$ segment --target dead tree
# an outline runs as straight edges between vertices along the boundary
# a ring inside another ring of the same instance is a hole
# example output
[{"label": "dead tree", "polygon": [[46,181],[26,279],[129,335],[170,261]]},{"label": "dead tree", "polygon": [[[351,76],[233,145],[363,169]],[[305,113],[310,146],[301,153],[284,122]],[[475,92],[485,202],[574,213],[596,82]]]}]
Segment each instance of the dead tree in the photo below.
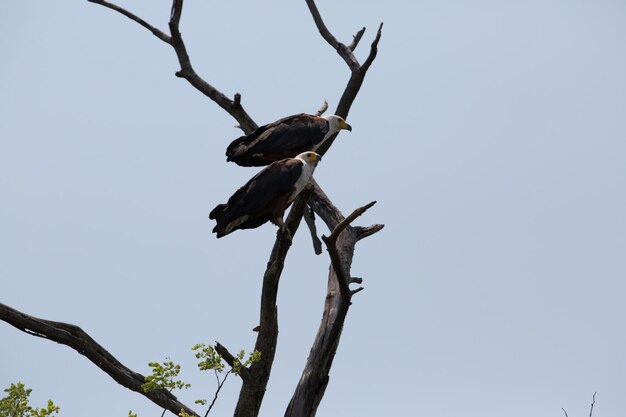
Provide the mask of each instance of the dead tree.
[{"label": "dead tree", "polygon": [[[342,330],[353,296],[364,288],[350,289],[352,283],[360,284],[363,280],[350,276],[350,270],[356,242],[383,229],[383,225],[377,224],[366,227],[352,226],[352,222],[376,202],[372,202],[344,217],[315,181],[311,180],[309,186],[295,201],[285,222],[293,237],[304,215],[311,232],[316,252],[321,253],[321,245],[316,233],[312,213],[321,218],[332,232],[329,237],[322,237],[328,251],[331,262],[322,320],[304,369],[285,413],[287,417],[307,417],[315,415],[328,383],[330,370],[339,343]],[[141,387],[145,377],[127,368],[81,329],[74,325],[36,318],[0,303],[0,319],[29,334],[67,345],[86,357],[121,385],[143,395],[158,405],[177,415],[183,410],[189,415],[198,416],[191,408],[179,402],[174,395],[164,390],[144,392]],[[255,349],[261,352],[261,360],[241,369],[242,386],[234,413],[235,417],[254,417],[258,415],[272,368],[278,335],[278,319],[276,303],[278,287],[285,260],[292,242],[278,232],[264,275],[261,298],[259,328]],[[230,99],[196,73],[193,67],[179,28],[184,0],[173,0],[169,24],[169,33],[165,33],[127,10],[104,0],[87,0],[122,14],[147,29],[159,39],[173,47],[181,68],[175,75],[186,80],[195,88],[217,104],[237,121],[244,132],[249,134],[258,126],[243,107],[240,93]],[[366,74],[376,56],[382,29],[382,22],[378,29],[365,60],[361,64],[354,53],[365,32],[365,27],[358,31],[348,45],[337,40],[325,25],[314,0],[305,0],[315,24],[321,35],[346,63],[351,75],[334,113],[346,119]],[[216,350],[231,367],[236,360],[226,347],[217,342]],[[324,143],[317,153],[325,154],[334,141],[334,137]],[[327,103],[317,113],[324,113]]]}]

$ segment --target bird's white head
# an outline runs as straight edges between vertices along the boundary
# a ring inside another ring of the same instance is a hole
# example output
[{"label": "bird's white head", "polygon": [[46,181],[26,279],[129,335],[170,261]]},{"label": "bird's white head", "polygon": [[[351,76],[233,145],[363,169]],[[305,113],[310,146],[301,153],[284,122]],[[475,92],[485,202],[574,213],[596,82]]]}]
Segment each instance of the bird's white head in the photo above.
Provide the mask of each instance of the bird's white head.
[{"label": "bird's white head", "polygon": [[329,123],[330,132],[334,133],[344,129],[349,131],[353,131],[351,127],[342,117],[335,115],[330,115],[326,116],[323,116]]},{"label": "bird's white head", "polygon": [[296,156],[296,158],[301,160],[306,164],[311,166],[314,167],[318,164],[321,159],[321,156],[315,152],[311,151],[307,151],[300,154]]}]

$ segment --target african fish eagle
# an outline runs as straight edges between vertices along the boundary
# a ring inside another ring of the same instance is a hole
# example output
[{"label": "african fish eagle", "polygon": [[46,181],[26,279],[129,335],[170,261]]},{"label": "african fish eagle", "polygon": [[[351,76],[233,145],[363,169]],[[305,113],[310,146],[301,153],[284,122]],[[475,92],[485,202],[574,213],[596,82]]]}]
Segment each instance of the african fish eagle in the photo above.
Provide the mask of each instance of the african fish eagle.
[{"label": "african fish eagle", "polygon": [[283,216],[285,211],[309,181],[321,157],[316,152],[308,151],[300,154],[293,158],[288,158],[274,162],[263,169],[232,195],[226,204],[219,204],[209,214],[209,219],[215,219],[217,223],[213,230],[219,238],[239,229],[245,229],[256,228],[269,221],[279,226],[281,230],[286,231]]},{"label": "african fish eagle", "polygon": [[284,158],[292,158],[305,151],[316,151],[322,143],[334,134],[343,129],[351,131],[351,127],[342,117],[335,115],[321,116],[311,115],[303,113],[286,117],[274,122],[260,127],[250,134],[236,139],[228,146],[226,151],[227,161],[231,161],[241,166],[263,166]]}]

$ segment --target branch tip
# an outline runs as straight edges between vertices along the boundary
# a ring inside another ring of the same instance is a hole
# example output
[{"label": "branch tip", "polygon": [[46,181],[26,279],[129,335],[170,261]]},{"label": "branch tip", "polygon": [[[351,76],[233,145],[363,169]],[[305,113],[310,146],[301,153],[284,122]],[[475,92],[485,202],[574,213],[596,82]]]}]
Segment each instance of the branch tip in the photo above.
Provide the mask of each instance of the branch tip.
[{"label": "branch tip", "polygon": [[110,3],[104,0],[87,0],[92,3],[97,4],[115,11],[121,14],[134,21],[140,25],[147,29],[154,35],[162,41],[171,45],[171,37],[155,27],[151,25],[144,20],[134,14],[123,8],[112,3]]},{"label": "branch tip", "polygon": [[321,116],[328,108],[328,103],[325,99],[322,105],[318,110],[316,113],[317,116]]},{"label": "branch tip", "polygon": [[349,51],[354,51],[358,45],[360,41],[366,30],[366,28],[364,27],[356,33],[353,37],[352,43],[347,47],[351,50]]},{"label": "branch tip", "polygon": [[321,242],[317,235],[317,231],[315,223],[315,219],[313,210],[309,208],[304,211],[304,215],[303,217],[307,226],[308,226],[310,233],[314,249],[314,253],[319,256],[322,252],[322,247]]},{"label": "branch tip", "polygon": [[359,226],[355,226],[354,229],[356,233],[357,237],[357,241],[359,241],[374,234],[378,232],[384,228],[384,224],[375,224],[367,227]]},{"label": "branch tip", "polygon": [[364,287],[357,287],[359,288],[350,291],[351,295],[352,296],[362,291],[363,289],[364,291]]}]

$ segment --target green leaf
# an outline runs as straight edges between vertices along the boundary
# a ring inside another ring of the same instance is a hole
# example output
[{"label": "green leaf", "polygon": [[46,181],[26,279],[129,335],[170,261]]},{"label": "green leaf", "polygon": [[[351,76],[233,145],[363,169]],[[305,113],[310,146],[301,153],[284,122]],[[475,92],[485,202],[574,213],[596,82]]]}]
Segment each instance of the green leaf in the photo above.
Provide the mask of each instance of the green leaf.
[{"label": "green leaf", "polygon": [[145,382],[140,387],[146,392],[161,389],[169,390],[170,392],[175,389],[187,389],[192,385],[183,381],[175,379],[180,372],[180,365],[176,364],[168,358],[166,356],[166,360],[161,364],[157,362],[151,362],[148,364],[152,369],[152,375],[145,377]]},{"label": "green leaf", "polygon": [[46,408],[34,408],[29,405],[28,397],[30,396],[32,389],[27,389],[21,381],[16,384],[11,383],[10,387],[4,390],[8,395],[0,400],[0,417],[46,417],[54,413],[58,413],[60,408],[54,404],[52,400],[48,400]]}]

